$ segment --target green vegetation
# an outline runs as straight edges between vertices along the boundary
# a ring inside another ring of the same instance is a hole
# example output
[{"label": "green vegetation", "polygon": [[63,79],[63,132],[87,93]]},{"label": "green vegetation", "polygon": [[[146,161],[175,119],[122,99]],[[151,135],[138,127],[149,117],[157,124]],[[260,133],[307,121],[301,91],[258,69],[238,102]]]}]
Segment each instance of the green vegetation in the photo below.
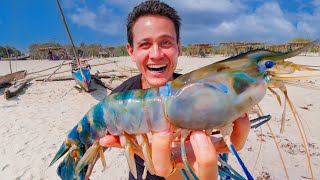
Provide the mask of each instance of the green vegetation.
[{"label": "green vegetation", "polygon": [[21,55],[21,51],[20,51],[16,48],[12,46],[0,46],[0,57],[7,58],[8,58],[8,54],[10,57],[15,56],[19,56]]},{"label": "green vegetation", "polygon": [[293,39],[289,42],[308,42],[312,41],[312,39],[302,38],[296,38],[294,39]]},{"label": "green vegetation", "polygon": [[[62,45],[58,43],[52,42],[47,42],[45,43],[34,43],[29,46],[29,54],[31,59],[47,59],[49,54],[49,50],[54,55],[61,59],[72,59],[74,54],[71,44]],[[86,44],[83,42],[78,46],[76,47],[78,55],[79,55],[83,58],[98,57],[107,57],[128,56],[128,54],[125,46],[104,46],[100,44]],[[181,46],[181,55],[194,56],[214,54],[234,55],[251,49],[261,48],[261,46],[255,46],[240,48],[242,47],[216,46],[200,47],[190,45],[186,46]],[[300,47],[304,45],[304,43],[312,41],[312,39],[298,37],[293,39],[289,43],[285,44],[268,46],[263,46],[263,47],[271,50],[280,51],[284,51],[293,50]],[[8,58],[8,53],[10,57],[23,55],[15,46],[0,46],[0,58]],[[316,46],[309,49],[309,52],[320,52],[320,46]]]},{"label": "green vegetation", "polygon": [[[28,53],[31,59],[47,59],[49,54],[49,50],[55,55],[63,59],[72,59],[74,53],[71,44],[62,45],[58,43],[52,42],[47,42],[45,43],[32,43],[28,48]],[[125,46],[119,46],[115,47],[111,46],[105,46],[98,44],[85,44],[83,41],[80,45],[76,47],[79,55],[84,58],[95,57],[111,57],[124,56],[128,56],[128,54]],[[23,55],[20,51],[16,48],[12,46],[0,46],[0,57],[4,58],[8,58],[8,52],[10,57]]]},{"label": "green vegetation", "polygon": [[[292,40],[291,41],[291,42],[296,43],[305,43],[313,41],[312,39],[304,38],[296,38]],[[315,46],[311,48],[307,51],[310,52],[315,53],[319,52],[320,54],[320,48],[319,46]]]},{"label": "green vegetation", "polygon": [[[68,59],[72,59],[74,53],[73,52],[72,46],[69,44],[65,45],[61,45],[57,43],[49,42],[47,43],[35,43],[30,45],[29,48],[29,52],[32,60],[33,59],[47,59],[49,51],[50,50],[53,54],[58,56],[60,58]],[[98,44],[86,44],[83,42],[79,44],[81,45],[80,46],[76,46],[77,51],[78,55],[79,55],[84,58],[95,57],[107,57],[126,56],[128,55],[125,46],[119,46],[115,47],[109,46],[105,46]]]},{"label": "green vegetation", "polygon": [[119,46],[115,48],[115,54],[118,56],[128,56],[129,55],[127,51],[125,46]]}]

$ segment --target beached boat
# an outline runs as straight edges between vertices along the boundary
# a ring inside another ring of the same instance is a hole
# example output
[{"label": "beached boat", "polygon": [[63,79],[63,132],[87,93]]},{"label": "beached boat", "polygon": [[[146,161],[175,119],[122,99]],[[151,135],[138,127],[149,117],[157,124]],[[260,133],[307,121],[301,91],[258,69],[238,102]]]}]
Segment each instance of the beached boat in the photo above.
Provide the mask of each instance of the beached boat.
[{"label": "beached boat", "polygon": [[17,95],[18,93],[22,91],[23,88],[27,86],[28,82],[30,82],[30,80],[26,79],[24,79],[19,81],[12,83],[14,84],[10,87],[5,89],[5,93],[4,91],[5,97],[7,99]]},{"label": "beached boat", "polygon": [[13,82],[17,80],[24,79],[26,77],[27,73],[27,71],[17,71],[19,72],[11,73],[6,75],[0,76],[0,88],[2,88],[6,87],[11,86]]},{"label": "beached boat", "polygon": [[77,64],[73,63],[72,64],[72,76],[74,80],[75,80],[77,84],[79,84],[81,88],[83,88],[86,92],[90,91],[91,76],[90,73],[90,66],[86,66],[84,67],[80,66],[80,68]]},{"label": "beached boat", "polygon": [[0,58],[0,60],[6,61],[21,60],[26,60],[31,57],[29,56],[31,55],[22,55],[20,56],[13,57],[7,58]]}]

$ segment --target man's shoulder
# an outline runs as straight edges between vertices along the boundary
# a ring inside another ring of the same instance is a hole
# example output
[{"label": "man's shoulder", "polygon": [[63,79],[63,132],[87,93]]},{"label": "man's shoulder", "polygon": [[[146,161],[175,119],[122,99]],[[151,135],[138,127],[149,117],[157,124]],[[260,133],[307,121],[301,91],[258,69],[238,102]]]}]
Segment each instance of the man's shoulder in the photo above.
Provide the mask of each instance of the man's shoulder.
[{"label": "man's shoulder", "polygon": [[141,86],[141,77],[142,75],[140,74],[135,76],[134,76],[130,78],[125,81],[120,85],[113,90],[112,93],[122,92],[124,91],[136,89],[140,89],[142,88],[138,86]]}]

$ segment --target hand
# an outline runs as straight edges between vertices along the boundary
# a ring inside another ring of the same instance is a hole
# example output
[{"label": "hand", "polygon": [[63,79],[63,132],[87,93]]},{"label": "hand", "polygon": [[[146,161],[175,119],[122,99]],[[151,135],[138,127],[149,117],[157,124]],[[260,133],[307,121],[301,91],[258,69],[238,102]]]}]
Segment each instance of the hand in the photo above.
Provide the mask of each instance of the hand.
[{"label": "hand", "polygon": [[[188,160],[198,178],[202,180],[211,179],[217,179],[218,172],[217,159],[217,155],[214,147],[212,143],[213,140],[202,131],[195,131],[191,133],[190,140],[185,142],[186,152]],[[185,168],[181,158],[181,153],[180,142],[174,142],[172,147],[172,131],[165,133],[166,132],[156,133],[153,134],[152,143],[152,157],[155,169],[157,175],[167,177],[173,170],[171,158],[171,150],[173,153],[173,160],[174,158],[176,168]],[[179,173],[174,173],[173,175],[168,177],[168,179],[183,179],[182,175],[177,171]]]},{"label": "hand", "polygon": [[[234,126],[233,127],[233,131],[231,135],[231,141],[237,151],[241,150],[244,146],[249,133],[250,127],[250,122],[249,118],[247,114],[244,114],[233,122]],[[222,153],[226,153],[230,151],[224,141],[220,141],[220,142],[214,144],[216,150],[218,154]]]},{"label": "hand", "polygon": [[246,141],[249,134],[250,127],[251,127],[249,118],[247,114],[246,113],[240,117],[233,122],[234,124],[233,131],[231,136],[231,140],[234,146],[237,151],[241,150],[244,146]]},{"label": "hand", "polygon": [[[190,140],[186,141],[186,151],[189,163],[190,163],[196,174],[200,179],[212,179],[213,177],[217,177],[217,156],[213,145],[212,144],[213,138],[212,140],[202,131],[196,131],[191,133]],[[171,150],[175,156],[173,158],[175,162],[176,168],[183,168],[184,166],[181,157],[181,151],[179,142],[174,142],[172,145],[173,137],[173,131],[170,127],[169,131],[154,133],[152,136],[152,159],[154,164],[156,175],[165,177],[169,175],[172,171],[174,167],[172,163]],[[107,147],[121,147],[119,139],[117,136],[108,135],[100,140],[100,145]],[[135,153],[142,157],[141,152],[137,151]]]}]

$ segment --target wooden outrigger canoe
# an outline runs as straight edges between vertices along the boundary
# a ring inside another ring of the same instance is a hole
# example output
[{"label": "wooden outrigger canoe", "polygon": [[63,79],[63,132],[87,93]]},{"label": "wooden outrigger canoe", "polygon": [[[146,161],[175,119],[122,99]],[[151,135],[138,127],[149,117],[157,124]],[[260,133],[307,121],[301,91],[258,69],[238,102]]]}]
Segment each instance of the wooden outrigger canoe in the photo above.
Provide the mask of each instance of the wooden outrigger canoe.
[{"label": "wooden outrigger canoe", "polygon": [[26,77],[27,73],[27,71],[23,70],[25,71],[20,71],[13,73],[11,73],[6,75],[0,76],[0,88],[2,88],[7,87],[12,85],[14,81],[18,80],[23,79]]},{"label": "wooden outrigger canoe", "polygon": [[5,97],[7,99],[17,95],[20,91],[22,91],[23,88],[27,86],[28,82],[30,82],[30,80],[26,79],[24,79],[19,81],[12,83],[14,84],[10,87],[5,89],[5,93],[4,91]]},{"label": "wooden outrigger canoe", "polygon": [[90,90],[91,76],[90,71],[90,67],[88,66],[83,67],[76,64],[72,64],[72,76],[76,83],[80,85],[80,87],[84,89],[85,91],[89,92]]}]

